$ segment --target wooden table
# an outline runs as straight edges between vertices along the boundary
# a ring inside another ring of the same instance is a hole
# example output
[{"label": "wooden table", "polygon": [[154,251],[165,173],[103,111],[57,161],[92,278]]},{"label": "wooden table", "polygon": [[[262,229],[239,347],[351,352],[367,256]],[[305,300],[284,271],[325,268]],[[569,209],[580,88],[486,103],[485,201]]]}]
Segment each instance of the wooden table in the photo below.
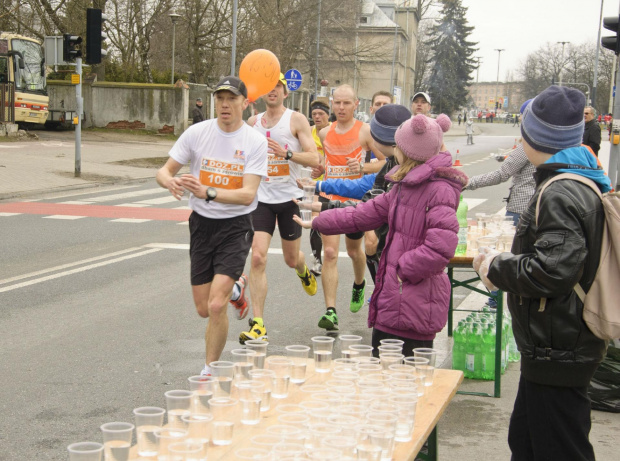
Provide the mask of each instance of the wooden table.
[{"label": "wooden table", "polygon": [[[418,401],[413,435],[409,442],[395,442],[393,461],[413,461],[428,438],[428,455],[419,455],[427,460],[437,460],[437,424],[463,379],[463,372],[455,370],[435,369],[433,386],[426,388],[425,395]],[[209,446],[208,455],[208,461],[231,461],[235,459],[234,453],[237,449],[252,447],[251,438],[256,435],[265,433],[267,427],[278,424],[275,407],[280,403],[299,403],[305,400],[309,400],[311,394],[300,391],[300,385],[290,384],[289,395],[286,399],[272,399],[270,410],[263,413],[261,422],[254,426],[235,424],[233,440],[232,444],[228,446]],[[313,360],[309,359],[306,384],[319,384],[330,378],[331,374],[325,373],[315,373]],[[147,458],[137,457],[135,445],[131,452],[130,460],[154,460],[154,458]]]},{"label": "wooden table", "polygon": [[[499,289],[496,296],[492,295],[488,290],[481,290],[476,286],[481,280],[477,273],[473,270],[473,257],[469,256],[455,256],[450,261],[447,267],[447,271],[451,286],[451,291],[448,320],[448,336],[453,336],[453,295],[455,287],[462,287],[472,291],[477,292],[489,297],[495,298],[497,304],[496,313],[496,345],[495,364],[494,387],[494,394],[492,395],[485,393],[459,391],[460,394],[501,397],[501,368],[503,309],[503,292]],[[459,272],[466,272],[473,273],[470,278],[461,281],[454,278],[454,273],[455,269]]]}]

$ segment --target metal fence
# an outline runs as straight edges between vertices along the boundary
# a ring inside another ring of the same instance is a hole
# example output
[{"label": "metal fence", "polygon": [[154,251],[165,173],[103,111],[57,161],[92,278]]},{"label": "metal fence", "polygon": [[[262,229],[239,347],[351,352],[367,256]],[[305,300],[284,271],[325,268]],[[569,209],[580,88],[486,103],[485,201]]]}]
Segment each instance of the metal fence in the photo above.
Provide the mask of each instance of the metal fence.
[{"label": "metal fence", "polygon": [[7,83],[0,83],[0,123],[15,123],[15,94],[14,83],[11,82]]}]

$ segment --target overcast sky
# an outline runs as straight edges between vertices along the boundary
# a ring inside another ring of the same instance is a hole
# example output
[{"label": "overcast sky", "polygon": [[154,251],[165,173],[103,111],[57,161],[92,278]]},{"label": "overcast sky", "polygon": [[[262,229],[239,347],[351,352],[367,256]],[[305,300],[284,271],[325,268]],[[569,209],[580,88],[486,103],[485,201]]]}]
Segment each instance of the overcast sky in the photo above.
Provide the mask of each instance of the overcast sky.
[{"label": "overcast sky", "polygon": [[[474,56],[480,56],[479,81],[497,81],[498,52],[494,49],[505,49],[501,54],[499,77],[500,81],[505,80],[506,70],[515,70],[528,54],[535,51],[547,42],[567,41],[577,45],[586,42],[596,43],[599,24],[601,0],[462,0],[462,5],[468,8],[467,15],[468,23],[475,27],[470,40],[478,43],[478,50]],[[620,0],[604,0],[603,16],[618,16]],[[603,28],[602,36],[612,34]]]}]

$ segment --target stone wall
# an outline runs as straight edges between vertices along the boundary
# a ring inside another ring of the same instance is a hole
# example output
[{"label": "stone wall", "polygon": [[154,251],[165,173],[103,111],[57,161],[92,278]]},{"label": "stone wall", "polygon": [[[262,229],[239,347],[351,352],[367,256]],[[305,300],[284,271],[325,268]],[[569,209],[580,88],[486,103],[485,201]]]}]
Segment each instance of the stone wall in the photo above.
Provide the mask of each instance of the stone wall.
[{"label": "stone wall", "polygon": [[[83,127],[122,128],[144,129],[180,135],[189,125],[187,117],[189,110],[189,88],[180,80],[175,86],[166,85],[103,82],[83,83],[82,88],[83,106],[84,110]],[[76,110],[75,86],[66,81],[47,81],[48,93],[50,97],[50,110]]]}]

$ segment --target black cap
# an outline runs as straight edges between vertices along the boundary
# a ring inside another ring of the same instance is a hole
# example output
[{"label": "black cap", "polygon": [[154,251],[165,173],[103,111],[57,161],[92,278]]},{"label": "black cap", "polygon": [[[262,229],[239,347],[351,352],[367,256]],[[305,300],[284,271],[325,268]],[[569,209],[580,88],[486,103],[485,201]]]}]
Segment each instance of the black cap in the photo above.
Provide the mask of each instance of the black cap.
[{"label": "black cap", "polygon": [[236,95],[241,95],[247,98],[247,89],[245,85],[238,77],[232,76],[227,76],[218,82],[213,92],[216,93],[219,91],[229,91]]}]

